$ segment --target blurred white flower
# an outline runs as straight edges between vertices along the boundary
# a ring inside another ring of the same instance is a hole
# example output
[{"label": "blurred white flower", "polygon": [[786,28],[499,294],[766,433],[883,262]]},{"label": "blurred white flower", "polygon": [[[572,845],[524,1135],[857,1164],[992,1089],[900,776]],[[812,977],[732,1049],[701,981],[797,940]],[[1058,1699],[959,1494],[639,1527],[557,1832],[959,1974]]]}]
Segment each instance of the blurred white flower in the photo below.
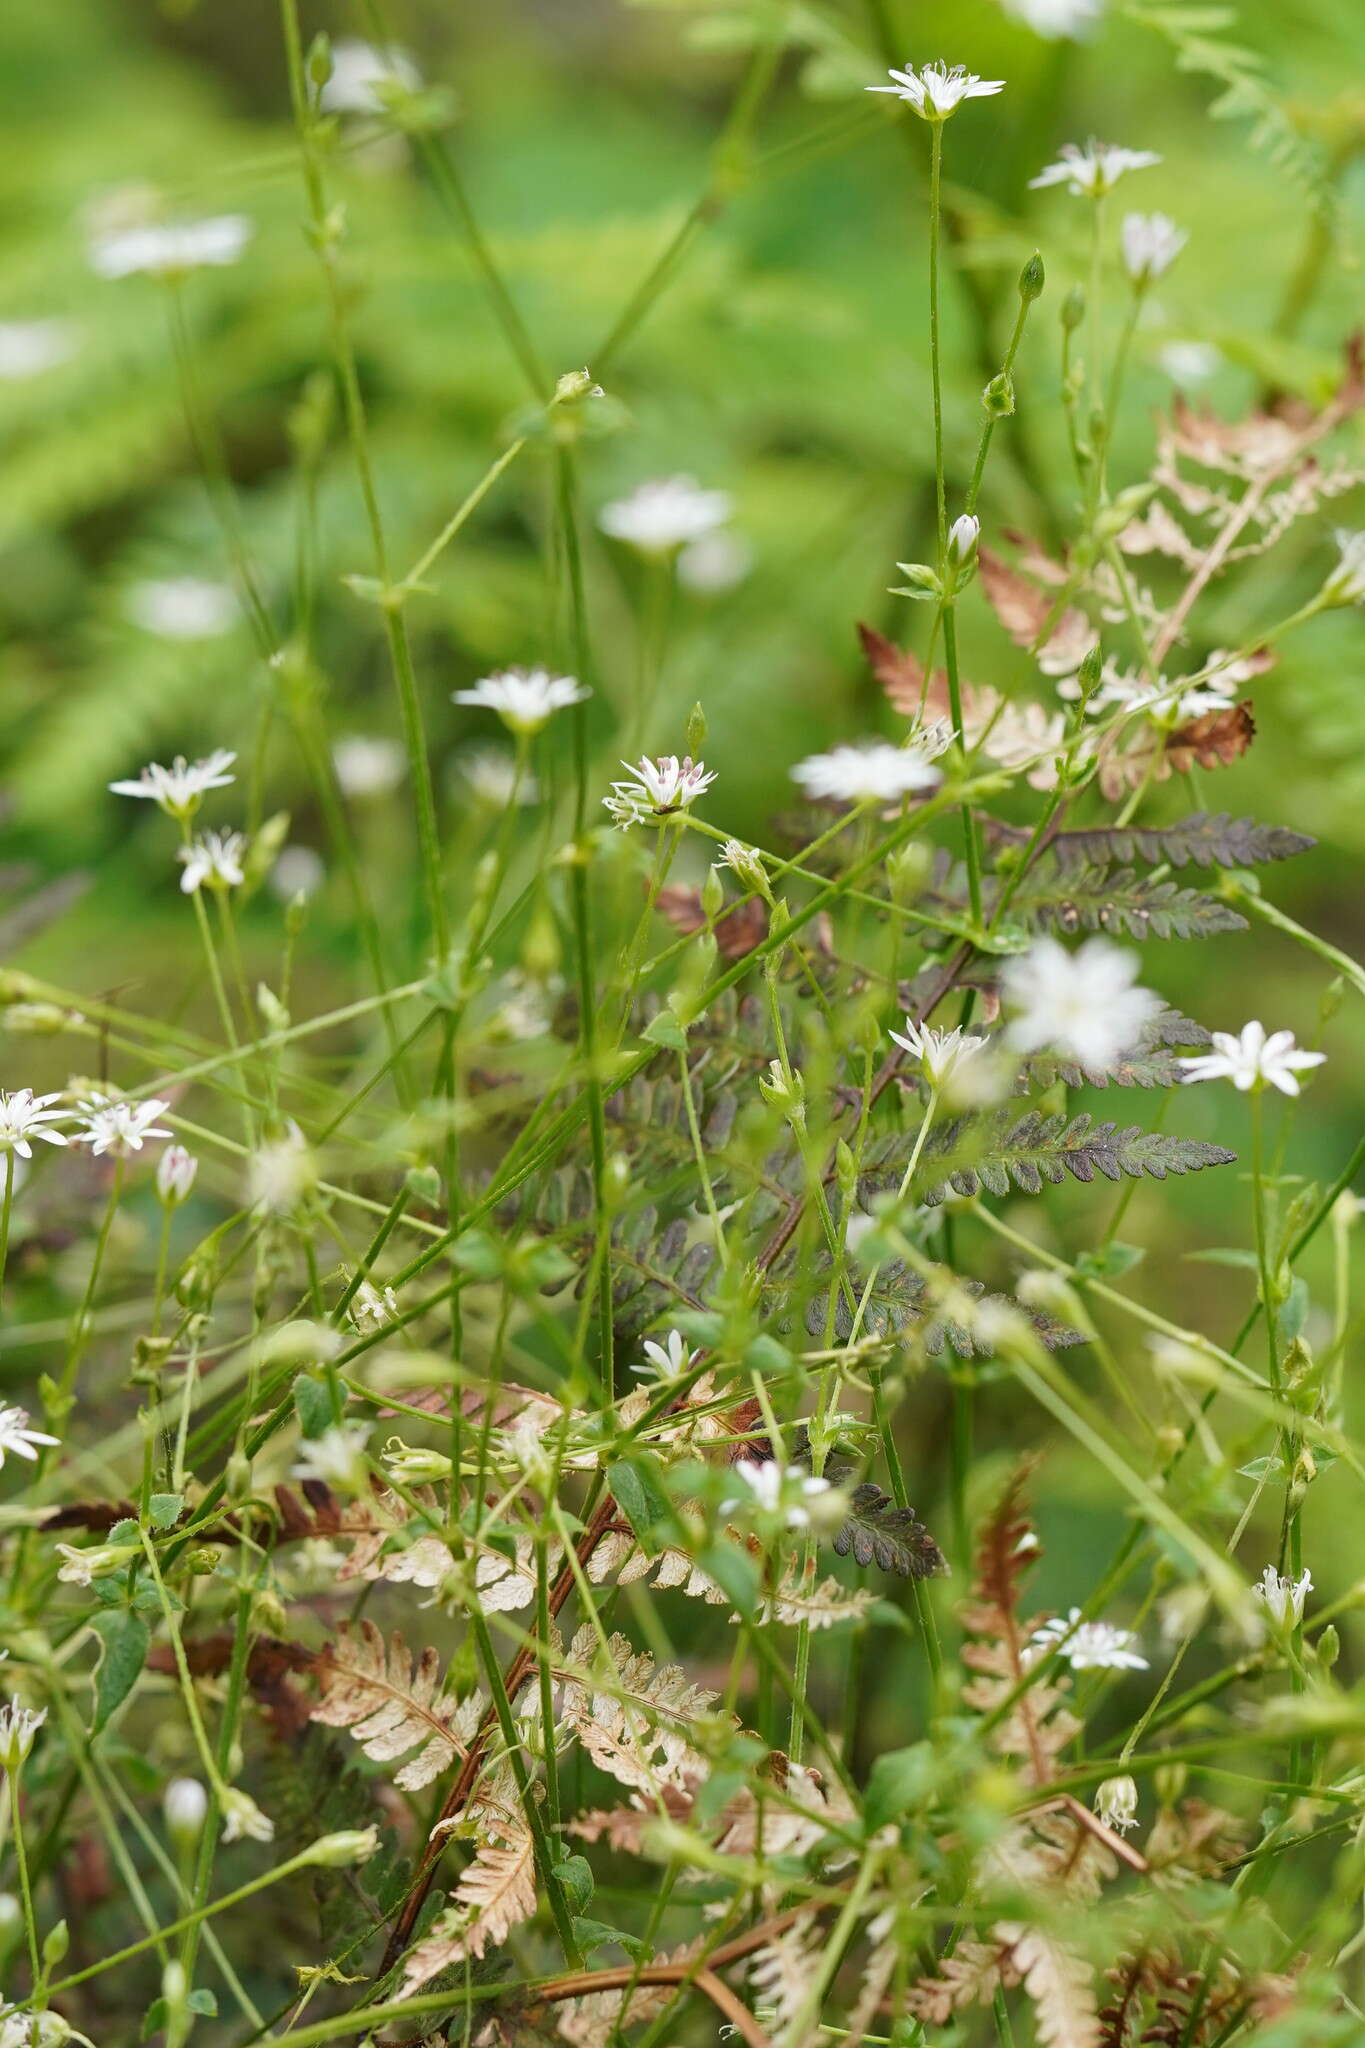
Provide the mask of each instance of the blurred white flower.
[{"label": "blurred white flower", "polygon": [[301,1455],[291,1468],[291,1476],[303,1480],[316,1480],[351,1493],[360,1494],[367,1490],[369,1479],[369,1464],[366,1452],[369,1431],[364,1424],[339,1424],[331,1426],[315,1437],[304,1439],[300,1446]]},{"label": "blurred white flower", "polygon": [[1134,984],[1141,965],[1137,955],[1120,949],[1101,938],[1090,939],[1072,954],[1052,937],[1037,939],[1026,954],[1008,959],[1001,973],[1002,994],[1016,1014],[1008,1029],[1008,1042],[1021,1053],[1053,1049],[1092,1071],[1104,1071],[1140,1042],[1144,1027],[1163,1009],[1161,998]]},{"label": "blurred white flower", "polygon": [[1066,1618],[1055,1617],[1034,1632],[1027,1647],[1031,1662],[1061,1645],[1061,1656],[1074,1670],[1093,1669],[1146,1670],[1149,1662],[1134,1649],[1137,1639],[1132,1632],[1097,1621],[1082,1621],[1080,1608],[1072,1607]]},{"label": "blurred white flower", "polygon": [[753,550],[747,541],[731,530],[715,529],[682,546],[677,562],[677,577],[682,586],[697,594],[715,594],[733,588],[749,574],[753,564]]},{"label": "blurred white flower", "polygon": [[454,766],[474,798],[492,809],[505,808],[515,798],[518,804],[527,805],[538,802],[540,793],[537,778],[528,772],[517,778],[514,756],[504,749],[495,746],[468,747],[455,756]]},{"label": "blurred white flower", "polygon": [[19,1406],[0,1406],[0,1466],[3,1466],[6,1455],[14,1455],[31,1462],[38,1460],[38,1446],[56,1446],[60,1440],[54,1436],[29,1427],[29,1412]]},{"label": "blurred white flower", "polygon": [[886,741],[839,745],[827,753],[810,756],[792,769],[792,776],[811,799],[852,803],[867,801],[894,802],[909,794],[934,788],[941,778],[918,748],[896,746]]},{"label": "blurred white flower", "polygon": [[1221,352],[1215,345],[1195,340],[1177,341],[1166,343],[1158,352],[1158,362],[1167,375],[1178,384],[1200,383],[1215,375],[1224,360]]},{"label": "blurred white flower", "polygon": [[1338,566],[1330,575],[1324,587],[1324,594],[1329,603],[1336,605],[1365,602],[1365,532],[1337,529],[1334,535],[1339,552]]},{"label": "blurred white flower", "polygon": [[191,1844],[197,1841],[202,1830],[208,1809],[208,1794],[200,1780],[189,1777],[176,1777],[168,1783],[163,1794],[162,1808],[167,1833],[182,1843]]},{"label": "blurred white flower", "polygon": [[204,266],[226,266],[238,261],[254,229],[246,216],[232,214],[184,222],[162,223],[144,222],[94,233],[89,246],[89,262],[98,275],[112,280],[137,273],[171,277]]},{"label": "blurred white flower", "polygon": [[178,754],[169,768],[155,762],[144,767],[137,779],[116,781],[108,785],[111,792],[154,801],[169,815],[180,818],[190,815],[208,790],[229,786],[235,778],[226,772],[236,758],[235,752],[218,749],[204,759],[191,764]]},{"label": "blurred white flower", "polygon": [[1118,146],[1103,144],[1092,139],[1084,147],[1073,144],[1064,145],[1057,160],[1029,181],[1031,190],[1065,183],[1072,195],[1098,197],[1106,196],[1125,173],[1161,163],[1160,156],[1152,152],[1131,150]]},{"label": "blurred white flower", "polygon": [[1290,1096],[1297,1096],[1301,1090],[1296,1073],[1324,1063],[1326,1054],[1298,1049],[1293,1032],[1279,1031],[1267,1036],[1261,1022],[1253,1020],[1237,1036],[1217,1031],[1212,1034],[1213,1051],[1180,1057],[1186,1083],[1228,1077],[1242,1093],[1265,1083]]},{"label": "blurred white flower", "polygon": [[0,1091],[0,1152],[11,1151],[26,1160],[33,1158],[30,1139],[37,1138],[59,1147],[68,1144],[68,1136],[50,1127],[69,1113],[64,1110],[53,1110],[48,1106],[61,1100],[59,1092],[35,1096],[30,1088],[14,1091]]},{"label": "blurred white flower", "polygon": [[93,1157],[108,1154],[115,1157],[126,1157],[141,1150],[144,1141],[150,1138],[169,1138],[173,1133],[157,1125],[156,1119],[168,1111],[170,1103],[157,1097],[139,1102],[114,1099],[96,1093],[80,1102],[75,1113],[79,1127],[73,1134],[73,1143],[89,1143]]},{"label": "blurred white flower", "polygon": [[23,381],[38,375],[70,358],[78,347],[78,332],[71,322],[55,318],[0,323],[0,381]]},{"label": "blurred white flower", "polygon": [[319,105],[326,112],[378,115],[386,112],[383,88],[393,85],[411,93],[421,89],[422,77],[410,54],[398,46],[378,46],[357,38],[341,38],[331,47],[332,73],[319,94]]},{"label": "blurred white flower", "polygon": [[288,1215],[315,1188],[317,1177],[316,1163],[299,1126],[291,1121],[282,1133],[263,1142],[251,1156],[248,1167],[249,1198],[253,1207],[260,1207],[274,1215]]},{"label": "blurred white flower", "polygon": [[1005,82],[985,80],[957,65],[950,68],[939,59],[924,65],[919,69],[889,70],[890,84],[866,87],[868,91],[893,95],[908,103],[925,121],[936,122],[948,119],[966,99],[995,95],[1002,90]]},{"label": "blurred white flower", "polygon": [[1125,1833],[1137,1825],[1138,1791],[1134,1779],[1126,1774],[1101,1781],[1094,1796],[1094,1810],[1101,1823],[1116,1832]]},{"label": "blurred white flower", "polygon": [[1000,0],[1005,12],[1022,22],[1040,36],[1049,39],[1081,39],[1101,17],[1103,0]]},{"label": "blurred white flower", "polygon": [[180,641],[196,641],[220,636],[229,630],[240,615],[236,595],[228,585],[191,575],[171,578],[150,579],[134,584],[127,593],[126,606],[129,617],[141,628],[160,637]]},{"label": "blurred white flower", "polygon": [[640,822],[647,817],[666,817],[688,808],[716,779],[716,771],[706,771],[703,761],[692,762],[691,757],[664,756],[653,759],[644,756],[636,763],[622,761],[634,781],[613,783],[614,795],[602,801],[618,825],[623,827]]},{"label": "blurred white flower", "polygon": [[692,476],[680,475],[641,483],[628,497],[608,502],[598,515],[600,530],[650,556],[664,556],[725,524],[731,516],[732,500],[727,492],[703,489]]},{"label": "blurred white flower", "polygon": [[1252,1588],[1254,1594],[1263,1601],[1271,1617],[1280,1627],[1297,1626],[1301,1623],[1307,1594],[1314,1588],[1310,1572],[1306,1567],[1296,1581],[1278,1573],[1270,1566],[1266,1566],[1261,1578]]},{"label": "blurred white flower", "polygon": [[199,1162],[183,1145],[173,1144],[165,1149],[157,1163],[156,1184],[159,1197],[168,1206],[176,1206],[187,1200],[196,1180]]},{"label": "blurred white flower", "polygon": [[785,1471],[776,1460],[738,1459],[731,1467],[732,1473],[746,1484],[753,1499],[746,1503],[744,1496],[737,1496],[722,1502],[721,1513],[730,1512],[746,1504],[768,1514],[781,1513],[788,1529],[802,1529],[810,1526],[811,1516],[807,1502],[830,1491],[830,1481],[790,1465]]},{"label": "blurred white flower", "polygon": [[384,736],[351,735],[338,739],[331,750],[338,785],[346,796],[356,798],[387,794],[399,785],[405,773],[406,759],[403,747],[396,741]]},{"label": "blurred white flower", "polygon": [[215,889],[226,889],[241,885],[245,879],[242,863],[249,843],[240,832],[210,830],[198,836],[189,845],[178,848],[176,858],[184,867],[180,885],[182,893],[195,893],[206,884]]},{"label": "blurred white flower", "polygon": [[528,734],[539,731],[556,711],[582,702],[592,693],[574,678],[554,675],[544,668],[526,669],[514,668],[480,679],[473,687],[451,693],[456,704],[494,710],[510,730]]},{"label": "blurred white flower", "polygon": [[349,1309],[350,1318],[355,1329],[362,1334],[374,1333],[392,1323],[399,1315],[399,1305],[395,1291],[391,1285],[378,1289],[368,1281],[363,1281],[353,1297]]},{"label": "blurred white flower", "polygon": [[937,1089],[961,1066],[968,1062],[987,1045],[985,1037],[964,1033],[960,1027],[947,1031],[937,1030],[906,1016],[904,1035],[893,1031],[889,1035],[894,1043],[918,1060],[932,1087]]},{"label": "blurred white flower", "polygon": [[309,897],[317,893],[326,880],[326,867],[321,857],[314,849],[301,845],[287,845],[281,851],[269,875],[269,887],[276,898],[287,904],[293,902],[297,896]]},{"label": "blurred white flower", "polygon": [[1163,213],[1145,215],[1134,212],[1125,215],[1121,227],[1121,250],[1125,271],[1135,284],[1146,285],[1163,275],[1172,265],[1188,241],[1188,235]]}]

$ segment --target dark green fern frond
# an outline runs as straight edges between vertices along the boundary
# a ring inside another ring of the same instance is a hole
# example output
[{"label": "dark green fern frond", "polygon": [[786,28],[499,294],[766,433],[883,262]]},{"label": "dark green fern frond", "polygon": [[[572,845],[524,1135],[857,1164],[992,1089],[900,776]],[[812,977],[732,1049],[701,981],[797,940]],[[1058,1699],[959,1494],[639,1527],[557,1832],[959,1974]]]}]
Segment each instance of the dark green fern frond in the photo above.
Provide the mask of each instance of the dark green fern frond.
[{"label": "dark green fern frond", "polygon": [[[944,1313],[941,1304],[925,1301],[925,1277],[900,1262],[890,1261],[876,1269],[859,1329],[863,1336],[890,1336],[913,1330],[927,1356],[938,1357],[946,1347],[963,1359],[992,1355],[992,1347],[975,1331]],[[986,1306],[1007,1308],[1030,1322],[1041,1341],[1051,1350],[1084,1342],[1082,1335],[1047,1313],[1026,1308],[1007,1293],[987,1293],[983,1281],[952,1275],[953,1289]],[[853,1271],[835,1304],[834,1331],[837,1341],[846,1343],[852,1335],[854,1313],[848,1294],[860,1303],[867,1280]],[[826,1324],[829,1291],[826,1285],[809,1303],[806,1318],[808,1332],[822,1337]]]},{"label": "dark green fern frond", "polygon": [[1143,861],[1155,865],[1214,867],[1241,867],[1287,859],[1311,849],[1317,842],[1309,835],[1281,826],[1262,824],[1226,813],[1210,814],[1197,812],[1164,827],[1106,827],[1062,831],[1047,843],[1046,852],[1065,870],[1084,868],[1093,863]]},{"label": "dark green fern frond", "polygon": [[[966,1115],[934,1128],[927,1139],[913,1191],[919,1200],[935,1206],[952,1190],[969,1197],[984,1189],[1002,1197],[1013,1187],[1028,1193],[1039,1193],[1044,1183],[1061,1184],[1068,1176],[1087,1184],[1098,1174],[1111,1181],[1147,1176],[1158,1180],[1233,1161],[1237,1155],[1216,1144],[1107,1123],[1093,1124],[1090,1114],[1045,1116],[1033,1109],[1016,1118],[1011,1110],[1002,1110],[984,1115]],[[900,1172],[884,1144],[865,1176],[859,1193],[897,1186],[911,1142],[902,1134],[888,1150],[901,1156]]]},{"label": "dark green fern frond", "polygon": [[1102,866],[1082,866],[1060,873],[1046,869],[1030,874],[1016,895],[1011,909],[1030,928],[1073,933],[1084,930],[1121,933],[1139,938],[1204,937],[1216,933],[1246,928],[1246,921],[1230,904],[1195,890],[1137,875],[1132,868],[1109,870]]}]

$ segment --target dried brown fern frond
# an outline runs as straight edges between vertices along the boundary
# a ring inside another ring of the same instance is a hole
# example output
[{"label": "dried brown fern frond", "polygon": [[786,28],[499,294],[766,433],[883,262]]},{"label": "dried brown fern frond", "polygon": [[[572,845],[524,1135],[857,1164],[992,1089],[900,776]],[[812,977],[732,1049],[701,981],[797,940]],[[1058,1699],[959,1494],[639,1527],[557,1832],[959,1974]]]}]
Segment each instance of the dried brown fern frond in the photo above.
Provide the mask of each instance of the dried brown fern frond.
[{"label": "dried brown fern frond", "polygon": [[[700,1772],[704,1766],[689,1737],[696,1717],[711,1713],[718,1695],[691,1683],[679,1665],[656,1668],[653,1658],[617,1634],[608,1639],[606,1659],[591,1624],[585,1624],[574,1637],[562,1671],[561,1719],[573,1730],[594,1762],[628,1786],[645,1792]],[[582,1670],[595,1673],[587,1683],[576,1674]]]},{"label": "dried brown fern frond", "polygon": [[1099,2048],[1100,2030],[1092,1976],[1088,1964],[1069,1947],[1043,1928],[1003,1924],[995,1931],[1008,1951],[1009,1965],[1034,2007],[1036,2036],[1043,2048]]},{"label": "dried brown fern frond", "polygon": [[755,1952],[749,1963],[749,1980],[756,2004],[768,2009],[776,2029],[787,2029],[798,2016],[816,1978],[825,1938],[818,1925],[798,1922],[780,1931]]},{"label": "dried brown fern frond", "polygon": [[437,1777],[466,1747],[478,1726],[482,1703],[477,1695],[460,1702],[443,1695],[439,1656],[429,1645],[415,1661],[397,1630],[387,1642],[375,1624],[363,1617],[357,1628],[344,1623],[337,1638],[316,1660],[315,1669],[323,1696],[309,1718],[326,1726],[347,1728],[370,1760],[388,1762],[416,1750],[394,1775],[396,1786],[417,1791]]},{"label": "dried brown fern frond", "polygon": [[492,1825],[497,1834],[482,1842],[454,1888],[453,1903],[442,1912],[428,1933],[406,1956],[400,1996],[410,1996],[442,1972],[468,1959],[480,1959],[488,1948],[503,1943],[513,1928],[533,1916],[537,1907],[533,1835],[523,1819],[500,1810]]}]

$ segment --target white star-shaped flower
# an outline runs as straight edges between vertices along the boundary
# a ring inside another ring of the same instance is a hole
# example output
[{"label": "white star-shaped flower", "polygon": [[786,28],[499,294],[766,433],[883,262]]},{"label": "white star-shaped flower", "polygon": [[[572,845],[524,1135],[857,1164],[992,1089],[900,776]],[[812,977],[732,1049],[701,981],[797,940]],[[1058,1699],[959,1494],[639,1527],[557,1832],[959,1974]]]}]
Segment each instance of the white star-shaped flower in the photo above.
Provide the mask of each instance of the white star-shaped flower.
[{"label": "white star-shaped flower", "polygon": [[395,88],[411,93],[421,90],[422,76],[408,52],[396,46],[378,46],[357,38],[341,38],[331,47],[332,72],[318,95],[322,111],[376,116],[386,112],[386,91]]},{"label": "white star-shaped flower", "polygon": [[1100,143],[1093,139],[1083,146],[1068,144],[1061,149],[1058,159],[1029,181],[1032,189],[1064,184],[1073,195],[1099,198],[1108,194],[1121,176],[1132,171],[1156,165],[1162,161],[1159,154]]},{"label": "white star-shaped flower", "polygon": [[79,1103],[76,1114],[80,1127],[73,1135],[75,1143],[89,1143],[93,1157],[108,1154],[115,1157],[126,1157],[141,1150],[144,1141],[150,1138],[169,1138],[173,1133],[157,1125],[156,1119],[169,1110],[169,1102],[156,1098],[135,1102],[93,1095]]},{"label": "white star-shaped flower", "polygon": [[30,1428],[28,1411],[18,1406],[0,1406],[0,1467],[7,1454],[15,1455],[31,1462],[37,1460],[40,1446],[56,1446],[59,1442],[58,1437]]},{"label": "white star-shaped flower", "polygon": [[[748,1487],[753,1505],[765,1514],[781,1514],[788,1529],[801,1529],[810,1526],[811,1515],[805,1503],[830,1491],[830,1482],[793,1465],[783,1469],[776,1460],[738,1459],[731,1469]],[[729,1512],[745,1503],[742,1496],[722,1502],[722,1512]]]},{"label": "white star-shaped flower", "polygon": [[1037,939],[1027,953],[1007,960],[1000,979],[1006,1003],[1017,1013],[1007,1030],[1009,1044],[1026,1054],[1048,1048],[1092,1071],[1106,1071],[1141,1041],[1143,1030],[1163,1007],[1160,997],[1134,984],[1140,963],[1136,955],[1117,948],[1102,938],[1091,939],[1071,954],[1055,938]]},{"label": "white star-shaped flower", "polygon": [[829,752],[809,757],[792,769],[792,776],[812,800],[850,803],[869,802],[894,803],[907,795],[935,788],[941,779],[918,746],[898,747],[886,741],[839,745]]},{"label": "white star-shaped flower", "polygon": [[1261,1022],[1253,1020],[1237,1035],[1220,1032],[1212,1033],[1213,1051],[1180,1057],[1186,1083],[1227,1077],[1242,1093],[1267,1083],[1289,1096],[1297,1096],[1301,1088],[1296,1074],[1324,1063],[1326,1054],[1298,1049],[1293,1032],[1281,1031],[1267,1035]]},{"label": "white star-shaped flower", "polygon": [[695,1355],[677,1329],[672,1329],[663,1344],[647,1339],[643,1346],[649,1364],[631,1368],[637,1376],[665,1380],[675,1378],[688,1370]]},{"label": "white star-shaped flower", "polygon": [[508,728],[527,735],[539,731],[556,711],[583,701],[592,693],[575,678],[555,675],[543,668],[514,668],[480,679],[473,687],[451,693],[456,704],[494,710]]},{"label": "white star-shaped flower", "polygon": [[1306,1567],[1296,1581],[1276,1572],[1271,1566],[1266,1566],[1261,1578],[1252,1588],[1254,1594],[1263,1601],[1274,1621],[1281,1626],[1297,1626],[1302,1620],[1307,1593],[1314,1588],[1310,1572]]},{"label": "white star-shaped flower", "polygon": [[178,848],[177,859],[184,867],[180,885],[182,893],[193,893],[206,884],[211,887],[225,889],[241,885],[245,878],[242,864],[248,843],[244,835],[235,831],[222,832],[210,830],[195,838],[190,845]]},{"label": "white star-shaped flower", "polygon": [[1036,1630],[1027,1646],[1034,1658],[1060,1647],[1061,1656],[1074,1670],[1097,1669],[1146,1670],[1149,1663],[1134,1647],[1138,1639],[1132,1632],[1099,1621],[1082,1621],[1079,1608],[1073,1607],[1066,1618],[1055,1617]]},{"label": "white star-shaped flower", "polygon": [[35,1096],[30,1088],[14,1091],[0,1091],[0,1151],[11,1151],[24,1159],[32,1158],[31,1140],[36,1138],[57,1146],[65,1146],[69,1141],[65,1134],[49,1127],[63,1118],[68,1113],[48,1107],[62,1099],[58,1093]]},{"label": "white star-shaped flower", "polygon": [[1172,265],[1188,241],[1188,235],[1163,213],[1145,215],[1134,212],[1124,216],[1120,235],[1123,263],[1128,276],[1135,284],[1146,285],[1163,275]]},{"label": "white star-shaped flower", "polygon": [[254,229],[248,217],[232,214],[185,222],[157,223],[146,222],[116,228],[96,234],[89,247],[90,266],[101,276],[111,280],[138,273],[164,277],[182,274],[199,267],[232,265],[240,258]]},{"label": "white star-shaped flower", "polygon": [[986,1046],[987,1040],[981,1036],[964,1033],[960,1027],[945,1031],[920,1024],[907,1015],[905,1033],[890,1032],[891,1040],[918,1060],[932,1087],[938,1088],[961,1066],[970,1060]]},{"label": "white star-shaped flower", "polygon": [[866,87],[868,91],[893,95],[908,103],[925,121],[940,122],[950,117],[966,99],[996,95],[1004,88],[1004,80],[989,81],[968,72],[960,65],[950,67],[937,59],[921,68],[889,69],[890,84]]},{"label": "white star-shaped flower", "polygon": [[1339,552],[1339,563],[1327,580],[1324,593],[1329,603],[1336,605],[1365,602],[1365,531],[1337,529],[1334,536]]},{"label": "white star-shaped flower", "polygon": [[180,818],[190,815],[208,790],[230,786],[235,778],[227,772],[237,757],[233,751],[218,749],[202,760],[190,763],[182,756],[176,756],[169,768],[156,762],[144,767],[137,779],[111,782],[111,792],[154,801],[169,815]]},{"label": "white star-shaped flower", "polygon": [[614,795],[602,800],[616,823],[624,828],[650,817],[668,817],[688,808],[716,779],[716,771],[706,771],[704,761],[693,762],[691,757],[662,756],[655,759],[644,757],[634,764],[623,760],[622,764],[635,781],[613,783]]}]

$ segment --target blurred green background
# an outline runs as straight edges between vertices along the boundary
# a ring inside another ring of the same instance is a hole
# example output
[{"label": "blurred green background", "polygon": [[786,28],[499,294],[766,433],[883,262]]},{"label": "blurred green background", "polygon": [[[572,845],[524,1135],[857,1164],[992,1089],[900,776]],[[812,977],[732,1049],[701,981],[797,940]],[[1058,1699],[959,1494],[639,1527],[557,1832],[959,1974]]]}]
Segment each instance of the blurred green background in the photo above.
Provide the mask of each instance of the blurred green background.
[{"label": "blurred green background", "polygon": [[[1209,118],[1226,82],[1176,62],[1203,19],[1187,8],[1112,4],[1084,43],[1043,39],[993,1],[621,6],[600,0],[304,9],[304,32],[392,37],[440,94],[438,135],[550,373],[590,364],[701,198],[695,232],[605,372],[613,430],[579,449],[602,787],[641,667],[641,577],[588,523],[605,500],[678,468],[731,493],[749,569],[730,588],[672,593],[650,746],[681,749],[688,707],[705,705],[715,821],[758,839],[789,794],[788,766],[818,744],[892,723],[857,653],[855,620],[922,638],[923,613],[887,595],[896,559],[924,557],[932,529],[932,455],[926,327],[926,130],[862,84],[938,52],[1008,84],[948,129],[947,439],[950,476],[965,477],[978,430],[979,391],[1010,330],[1019,265],[1038,246],[1049,277],[1018,362],[1019,414],[999,431],[983,500],[988,538],[1009,527],[1060,540],[1075,521],[1059,404],[1059,306],[1088,263],[1085,208],[1026,183],[1063,142],[1092,134],[1163,155],[1115,204],[1168,210],[1191,234],[1186,255],[1146,304],[1110,475],[1117,485],[1144,476],[1173,376],[1230,417],[1268,390],[1321,399],[1362,301],[1355,252],[1365,187],[1365,13],[1351,0],[1247,6],[1208,41],[1215,67],[1250,80],[1230,118]],[[329,352],[325,299],[308,239],[277,12],[267,0],[64,0],[62,7],[7,9],[0,33],[7,119],[0,178],[0,321],[62,321],[65,357],[40,373],[0,378],[0,654],[7,960],[79,991],[116,990],[130,1007],[208,1014],[161,817],[106,793],[145,760],[227,746],[260,763],[262,812],[289,811],[288,841],[329,858],[325,823],[273,674],[238,615],[191,639],[149,625],[146,588],[184,577],[229,586],[233,571],[187,429],[164,285],[94,276],[86,256],[91,225],[150,185],[172,215],[247,214],[254,234],[239,265],[194,273],[180,295],[192,377],[222,445],[244,543],[282,632],[290,629],[301,491],[292,435]],[[529,394],[430,161],[406,139],[343,116],[327,169],[330,197],[345,207],[341,257],[392,561],[412,562],[525,420]],[[1317,852],[1264,878],[1291,914],[1357,954],[1364,952],[1365,714],[1359,613],[1314,621],[1254,690],[1260,737],[1245,762],[1202,785],[1205,803],[1315,832]],[[535,446],[499,482],[408,611],[455,888],[487,824],[458,768],[491,721],[451,705],[450,691],[510,662],[573,663],[545,561],[555,472]],[[317,473],[316,688],[329,735],[398,733],[379,614],[342,581],[374,566],[348,449],[333,419]],[[1206,947],[1153,943],[1143,977],[1209,1025],[1235,1027],[1253,1013],[1313,1037],[1323,976],[1287,943],[1256,930]],[[1327,519],[1315,517],[1204,605],[1188,661],[1243,640],[1313,591],[1333,556]],[[403,788],[353,804],[355,830],[385,920],[401,935],[415,888],[410,808]],[[347,894],[332,871],[317,895],[296,975],[296,1014],[353,993],[358,969]],[[1296,1137],[1295,1165],[1330,1179],[1365,1111],[1360,1065],[1335,1056]],[[1210,1177],[1179,1192],[1139,1191],[1124,1235],[1185,1228],[1227,1238],[1227,1184]],[[963,613],[965,672],[1008,692],[1035,694],[1040,680],[974,595]],[[776,29],[786,35],[747,148],[715,154],[747,67]],[[1242,1142],[1243,1104],[1212,1088],[1181,1100],[1180,1129]],[[0,1053],[6,1083],[65,1079],[67,1052],[8,1040]],[[250,968],[269,975],[280,951],[280,905],[263,892],[245,922]],[[1337,210],[1324,231],[1304,179],[1330,184]],[[1348,1013],[1326,1041],[1344,1055],[1358,1036]],[[1333,457],[1364,466],[1358,422]],[[1187,807],[1168,787],[1158,814]]]}]

